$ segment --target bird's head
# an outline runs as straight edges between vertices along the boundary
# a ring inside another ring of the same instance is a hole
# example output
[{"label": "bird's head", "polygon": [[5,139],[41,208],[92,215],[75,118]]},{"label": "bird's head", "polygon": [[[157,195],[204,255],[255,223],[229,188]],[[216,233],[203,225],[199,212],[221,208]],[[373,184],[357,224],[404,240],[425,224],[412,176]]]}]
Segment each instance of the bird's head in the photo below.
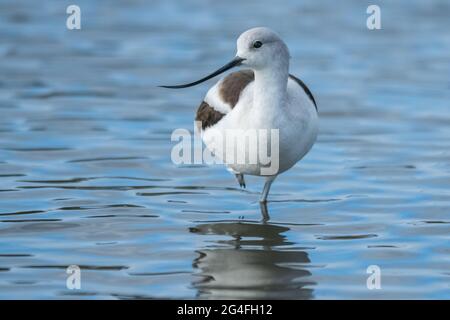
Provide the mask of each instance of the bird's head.
[{"label": "bird's head", "polygon": [[277,68],[288,65],[289,57],[289,52],[287,46],[275,32],[268,28],[264,27],[256,27],[248,30],[241,34],[237,41],[237,53],[234,59],[222,67],[202,79],[186,84],[170,86],[162,86],[160,87],[176,89],[191,87],[206,81],[236,66],[244,65],[255,70],[260,70],[266,68]]},{"label": "bird's head", "polygon": [[243,59],[241,64],[257,70],[276,65],[280,62],[289,61],[289,52],[286,45],[277,33],[268,28],[262,27],[258,27],[246,31],[240,35],[237,41],[237,52],[236,56]]}]

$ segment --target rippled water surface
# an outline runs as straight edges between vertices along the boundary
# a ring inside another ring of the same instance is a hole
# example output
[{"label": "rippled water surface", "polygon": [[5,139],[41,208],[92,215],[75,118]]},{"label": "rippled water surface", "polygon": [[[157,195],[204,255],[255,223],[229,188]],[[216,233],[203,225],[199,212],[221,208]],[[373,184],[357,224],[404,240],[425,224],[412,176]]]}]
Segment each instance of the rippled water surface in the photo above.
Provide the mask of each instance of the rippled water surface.
[{"label": "rippled water surface", "polygon": [[[82,9],[82,31],[67,31],[65,1],[23,1],[0,0],[0,298],[289,298],[302,299],[369,298],[450,298],[450,19],[449,1],[380,1],[383,30],[369,31],[366,27],[366,1],[285,1],[277,4],[267,1],[107,1],[75,1]],[[186,90],[172,91],[161,89],[155,85],[193,80],[223,64],[235,55],[235,38],[245,29],[262,24],[273,28],[283,36],[291,49],[291,72],[304,80],[313,92],[319,106],[321,125],[319,140],[306,158],[274,182],[268,207],[271,219],[263,224],[258,199],[263,181],[247,177],[247,189],[241,190],[234,178],[220,166],[175,166],[171,161],[171,132],[178,127],[193,130],[193,113],[212,82]],[[66,267],[75,264],[82,269],[82,290],[66,290]],[[381,290],[366,289],[367,269],[371,264],[381,267]]]}]

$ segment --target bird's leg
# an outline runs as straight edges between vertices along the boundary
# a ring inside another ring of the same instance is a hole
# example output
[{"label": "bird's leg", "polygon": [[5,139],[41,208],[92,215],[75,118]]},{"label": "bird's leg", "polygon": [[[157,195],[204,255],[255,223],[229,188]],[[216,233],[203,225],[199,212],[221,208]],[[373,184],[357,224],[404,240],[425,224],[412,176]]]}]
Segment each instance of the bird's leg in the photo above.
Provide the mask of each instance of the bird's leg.
[{"label": "bird's leg", "polygon": [[270,218],[267,207],[267,203],[265,202],[260,202],[260,206],[262,217],[262,222],[265,223],[268,221],[269,221]]},{"label": "bird's leg", "polygon": [[267,201],[267,197],[269,193],[272,182],[275,180],[276,176],[270,176],[266,178],[266,181],[263,190],[261,194],[260,202],[262,203],[266,203]]},{"label": "bird's leg", "polygon": [[244,187],[242,188],[246,188],[245,180],[244,179],[244,175],[239,173],[235,174],[235,175],[241,188]]}]

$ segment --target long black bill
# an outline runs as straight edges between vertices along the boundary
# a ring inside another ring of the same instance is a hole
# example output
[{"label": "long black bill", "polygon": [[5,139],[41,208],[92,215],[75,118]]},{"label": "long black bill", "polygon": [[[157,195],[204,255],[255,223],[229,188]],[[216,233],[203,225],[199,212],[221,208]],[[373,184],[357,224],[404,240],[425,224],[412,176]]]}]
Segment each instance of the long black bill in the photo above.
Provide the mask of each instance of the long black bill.
[{"label": "long black bill", "polygon": [[160,87],[174,89],[178,89],[185,88],[197,85],[206,81],[230,69],[241,64],[244,59],[239,57],[235,57],[233,60],[219,69],[215,71],[209,75],[201,79],[191,83],[179,85],[168,86],[164,85],[158,87]]}]

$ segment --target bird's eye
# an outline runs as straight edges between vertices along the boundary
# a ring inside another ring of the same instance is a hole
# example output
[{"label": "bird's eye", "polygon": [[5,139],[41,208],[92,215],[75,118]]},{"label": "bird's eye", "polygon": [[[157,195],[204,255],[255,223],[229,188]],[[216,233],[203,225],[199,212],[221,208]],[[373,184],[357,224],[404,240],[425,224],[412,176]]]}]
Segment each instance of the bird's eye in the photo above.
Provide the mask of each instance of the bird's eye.
[{"label": "bird's eye", "polygon": [[263,45],[261,41],[256,41],[253,43],[253,47],[255,48],[259,48]]}]

